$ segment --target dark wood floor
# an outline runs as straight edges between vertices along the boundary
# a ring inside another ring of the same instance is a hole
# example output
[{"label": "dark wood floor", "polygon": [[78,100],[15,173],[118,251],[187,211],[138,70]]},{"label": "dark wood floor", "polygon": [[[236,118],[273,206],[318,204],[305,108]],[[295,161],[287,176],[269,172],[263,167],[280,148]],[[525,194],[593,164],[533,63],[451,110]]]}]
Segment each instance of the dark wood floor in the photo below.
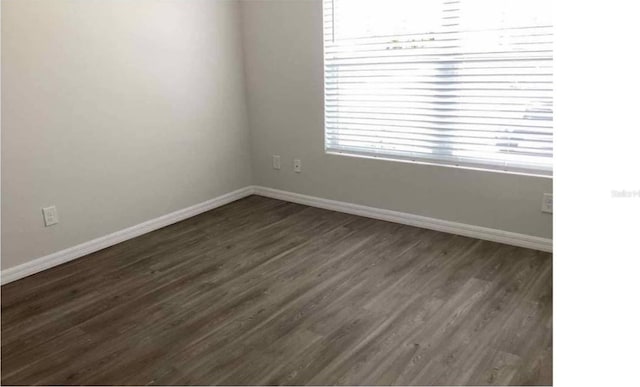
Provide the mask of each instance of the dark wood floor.
[{"label": "dark wood floor", "polygon": [[117,385],[172,384],[183,385],[204,384],[366,384],[370,385],[551,384],[552,342],[552,261],[551,254],[308,207],[256,196],[250,197],[2,287],[2,384],[110,384]]}]

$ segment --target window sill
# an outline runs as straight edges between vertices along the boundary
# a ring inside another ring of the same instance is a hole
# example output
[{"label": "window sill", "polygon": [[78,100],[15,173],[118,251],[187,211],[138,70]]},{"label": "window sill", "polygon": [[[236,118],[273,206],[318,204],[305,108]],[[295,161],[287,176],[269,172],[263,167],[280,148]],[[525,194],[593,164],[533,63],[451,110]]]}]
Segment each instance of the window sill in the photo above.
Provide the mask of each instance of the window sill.
[{"label": "window sill", "polygon": [[396,158],[392,156],[375,156],[356,153],[335,151],[325,149],[325,154],[335,156],[342,156],[354,158],[360,158],[377,160],[415,164],[426,165],[440,167],[460,169],[475,171],[517,175],[553,179],[553,171],[549,174],[514,170],[506,170],[488,167],[452,164],[427,161],[423,160],[406,159],[402,158]]}]

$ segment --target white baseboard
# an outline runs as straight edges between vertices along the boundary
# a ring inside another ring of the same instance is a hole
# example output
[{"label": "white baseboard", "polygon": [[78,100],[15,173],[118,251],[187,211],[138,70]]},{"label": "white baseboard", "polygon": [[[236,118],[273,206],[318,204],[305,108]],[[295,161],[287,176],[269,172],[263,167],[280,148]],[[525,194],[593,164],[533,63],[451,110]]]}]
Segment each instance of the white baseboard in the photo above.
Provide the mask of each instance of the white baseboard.
[{"label": "white baseboard", "polygon": [[253,194],[311,206],[341,212],[460,235],[517,246],[551,252],[552,248],[552,239],[543,238],[483,227],[431,218],[423,216],[371,207],[316,197],[259,186],[248,186],[204,202],[139,224],[87,242],[83,243],[2,271],[1,270],[0,283],[5,284],[75,259],[191,217]]},{"label": "white baseboard", "polygon": [[250,195],[254,193],[254,186],[248,186],[243,188],[186,208],[159,217],[84,243],[35,259],[24,264],[9,268],[1,271],[1,284],[5,284],[50,268],[122,242],[180,221],[221,206]]},{"label": "white baseboard", "polygon": [[449,221],[412,214],[382,209],[316,197],[285,191],[259,186],[254,186],[254,193],[263,196],[311,206],[336,211],[382,220],[439,231],[496,242],[548,252],[552,251],[552,239],[533,236],[484,227]]}]

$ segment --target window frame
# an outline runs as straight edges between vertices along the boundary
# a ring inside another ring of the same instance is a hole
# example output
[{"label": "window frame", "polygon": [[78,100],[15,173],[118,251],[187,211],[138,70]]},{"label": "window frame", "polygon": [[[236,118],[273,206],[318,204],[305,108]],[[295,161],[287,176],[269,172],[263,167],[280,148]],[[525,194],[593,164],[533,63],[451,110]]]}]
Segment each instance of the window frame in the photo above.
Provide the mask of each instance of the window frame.
[{"label": "window frame", "polygon": [[[462,160],[458,157],[453,157],[449,160],[441,155],[421,155],[421,157],[412,157],[404,155],[393,154],[393,150],[385,150],[379,153],[367,151],[360,152],[353,150],[339,150],[330,147],[327,132],[328,128],[327,121],[327,68],[327,42],[325,34],[325,25],[324,6],[325,2],[334,0],[322,0],[323,16],[322,14],[323,68],[323,145],[325,154],[334,156],[351,157],[396,162],[452,168],[519,175],[549,178],[553,178],[553,151],[548,163],[537,168],[529,167],[520,167],[511,165],[507,166],[500,166],[499,164],[488,162],[488,159],[475,161],[468,160]],[[553,145],[553,130],[551,144]]]}]

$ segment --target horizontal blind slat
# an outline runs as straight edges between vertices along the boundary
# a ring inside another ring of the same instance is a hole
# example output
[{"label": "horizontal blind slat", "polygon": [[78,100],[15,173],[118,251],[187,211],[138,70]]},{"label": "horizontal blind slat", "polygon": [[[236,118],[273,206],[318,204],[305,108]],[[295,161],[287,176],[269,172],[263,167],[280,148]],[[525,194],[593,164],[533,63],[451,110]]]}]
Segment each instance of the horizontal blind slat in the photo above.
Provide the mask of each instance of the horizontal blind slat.
[{"label": "horizontal blind slat", "polygon": [[372,114],[363,114],[351,113],[335,114],[326,114],[330,122],[353,122],[358,121],[365,122],[393,122],[399,124],[421,122],[428,122],[448,124],[496,125],[501,126],[551,128],[552,123],[550,118],[540,119],[520,119],[509,117],[487,117],[468,115],[446,115],[442,114],[406,115]]},{"label": "horizontal blind slat", "polygon": [[469,143],[461,141],[443,141],[420,139],[386,138],[350,135],[345,135],[338,139],[338,143],[351,144],[359,144],[362,146],[367,144],[375,146],[402,146],[423,147],[426,149],[445,151],[468,151],[492,153],[500,152],[512,154],[531,155],[537,155],[541,157],[551,156],[551,147],[534,146],[526,147],[515,147],[501,146],[498,144]]},{"label": "horizontal blind slat", "polygon": [[[431,97],[440,98],[446,101],[446,99],[467,98],[490,99],[501,98],[510,99],[524,98],[528,100],[533,99],[551,99],[553,95],[553,90],[549,89],[539,90],[515,89],[509,89],[471,88],[461,89],[438,87],[424,87],[420,88],[379,88],[374,90],[377,97],[408,97],[412,98],[425,97]],[[369,91],[374,89],[356,88],[332,88],[326,90],[325,97],[329,98],[338,97],[340,98],[347,97],[359,98],[373,95]]]},{"label": "horizontal blind slat", "polygon": [[512,159],[534,157],[541,161],[540,159],[548,159],[552,157],[551,151],[529,152],[516,152],[509,150],[504,150],[500,153],[496,149],[488,147],[466,148],[462,148],[450,147],[444,148],[437,146],[434,147],[416,142],[416,144],[368,142],[364,141],[352,141],[344,139],[339,141],[341,145],[337,148],[348,149],[352,147],[376,149],[386,149],[398,151],[410,152],[415,155],[419,156],[426,153],[437,154],[448,154],[453,156],[460,155],[459,157],[465,154],[469,155],[473,154],[477,156],[483,155],[485,157],[489,158],[502,156],[505,159]]},{"label": "horizontal blind slat", "polygon": [[[486,99],[486,96],[473,96],[437,95],[433,96],[404,94],[379,96],[368,98],[361,95],[356,94],[347,96],[326,96],[325,101],[325,108],[329,111],[336,111],[343,107],[347,111],[351,108],[371,108],[417,110],[456,110],[461,111],[470,110],[487,111],[487,110],[527,112],[553,112],[552,100],[538,95],[536,99],[528,95],[521,100],[516,100],[517,96],[509,95],[500,97],[496,95],[491,99]],[[436,99],[441,98],[442,102]]]},{"label": "horizontal blind slat", "polygon": [[459,141],[473,143],[490,143],[510,141],[513,142],[521,141],[534,143],[539,142],[548,147],[553,148],[550,144],[550,134],[523,134],[513,133],[511,135],[499,132],[480,132],[453,130],[420,130],[390,131],[370,129],[362,129],[345,127],[338,130],[329,129],[325,132],[328,138],[340,139],[340,135],[359,135],[386,138],[429,138],[446,140],[454,142]]},{"label": "horizontal blind slat", "polygon": [[[417,38],[413,37],[404,39],[381,39],[364,42],[358,41],[348,41],[335,42],[328,48],[328,52],[333,52],[361,50],[367,50],[387,47],[390,45],[397,47],[411,47],[420,44],[435,44],[462,42],[469,39],[469,33],[460,32],[456,35],[450,34],[438,37],[431,35],[427,35]],[[510,42],[552,42],[553,34],[550,28],[546,31],[538,32],[530,34],[514,33],[507,34],[503,33],[496,34],[495,32],[481,33],[472,34],[474,39],[482,38],[495,40],[497,38],[503,41]]]},{"label": "horizontal blind slat", "polygon": [[475,110],[473,111],[462,110],[444,111],[438,111],[424,109],[420,110],[399,109],[393,110],[387,108],[373,109],[350,109],[342,107],[336,108],[327,107],[326,114],[336,119],[345,118],[374,118],[381,117],[389,119],[421,120],[423,118],[452,118],[461,117],[468,120],[474,118],[503,120],[507,119],[512,120],[522,120],[526,121],[531,120],[548,121],[552,121],[552,113],[548,112],[535,112],[531,111],[509,112],[493,110],[484,112]]},{"label": "horizontal blind slat", "polygon": [[326,129],[328,131],[336,131],[343,128],[348,129],[376,130],[385,131],[393,131],[420,132],[426,130],[433,130],[441,132],[449,132],[454,133],[458,131],[465,132],[484,133],[488,134],[501,133],[508,135],[514,134],[519,135],[527,134],[544,135],[552,136],[552,132],[551,128],[538,128],[532,127],[508,128],[507,131],[504,127],[496,126],[492,127],[488,126],[481,127],[475,126],[461,126],[434,124],[409,125],[405,125],[358,123],[348,123],[342,122],[339,125],[328,123]]},{"label": "horizontal blind slat", "polygon": [[493,112],[526,113],[532,112],[541,113],[552,113],[551,107],[537,106],[531,106],[531,104],[502,103],[496,102],[494,103],[482,104],[466,102],[460,102],[453,104],[448,104],[426,101],[395,101],[391,100],[383,101],[370,100],[350,101],[345,100],[337,101],[331,101],[327,100],[325,103],[325,110],[330,111],[359,111],[364,112],[368,111],[375,112],[405,112],[409,113],[427,111],[450,112]]},{"label": "horizontal blind slat", "polygon": [[352,120],[332,121],[327,120],[326,125],[327,129],[338,129],[342,126],[355,126],[365,128],[372,128],[376,127],[383,128],[413,128],[417,129],[426,128],[434,128],[442,130],[452,129],[450,130],[495,131],[537,133],[552,133],[552,127],[547,127],[523,126],[517,127],[511,126],[489,125],[451,123],[431,122],[413,122],[400,124],[395,121],[380,121],[372,120],[368,123],[363,120],[356,121]]}]

